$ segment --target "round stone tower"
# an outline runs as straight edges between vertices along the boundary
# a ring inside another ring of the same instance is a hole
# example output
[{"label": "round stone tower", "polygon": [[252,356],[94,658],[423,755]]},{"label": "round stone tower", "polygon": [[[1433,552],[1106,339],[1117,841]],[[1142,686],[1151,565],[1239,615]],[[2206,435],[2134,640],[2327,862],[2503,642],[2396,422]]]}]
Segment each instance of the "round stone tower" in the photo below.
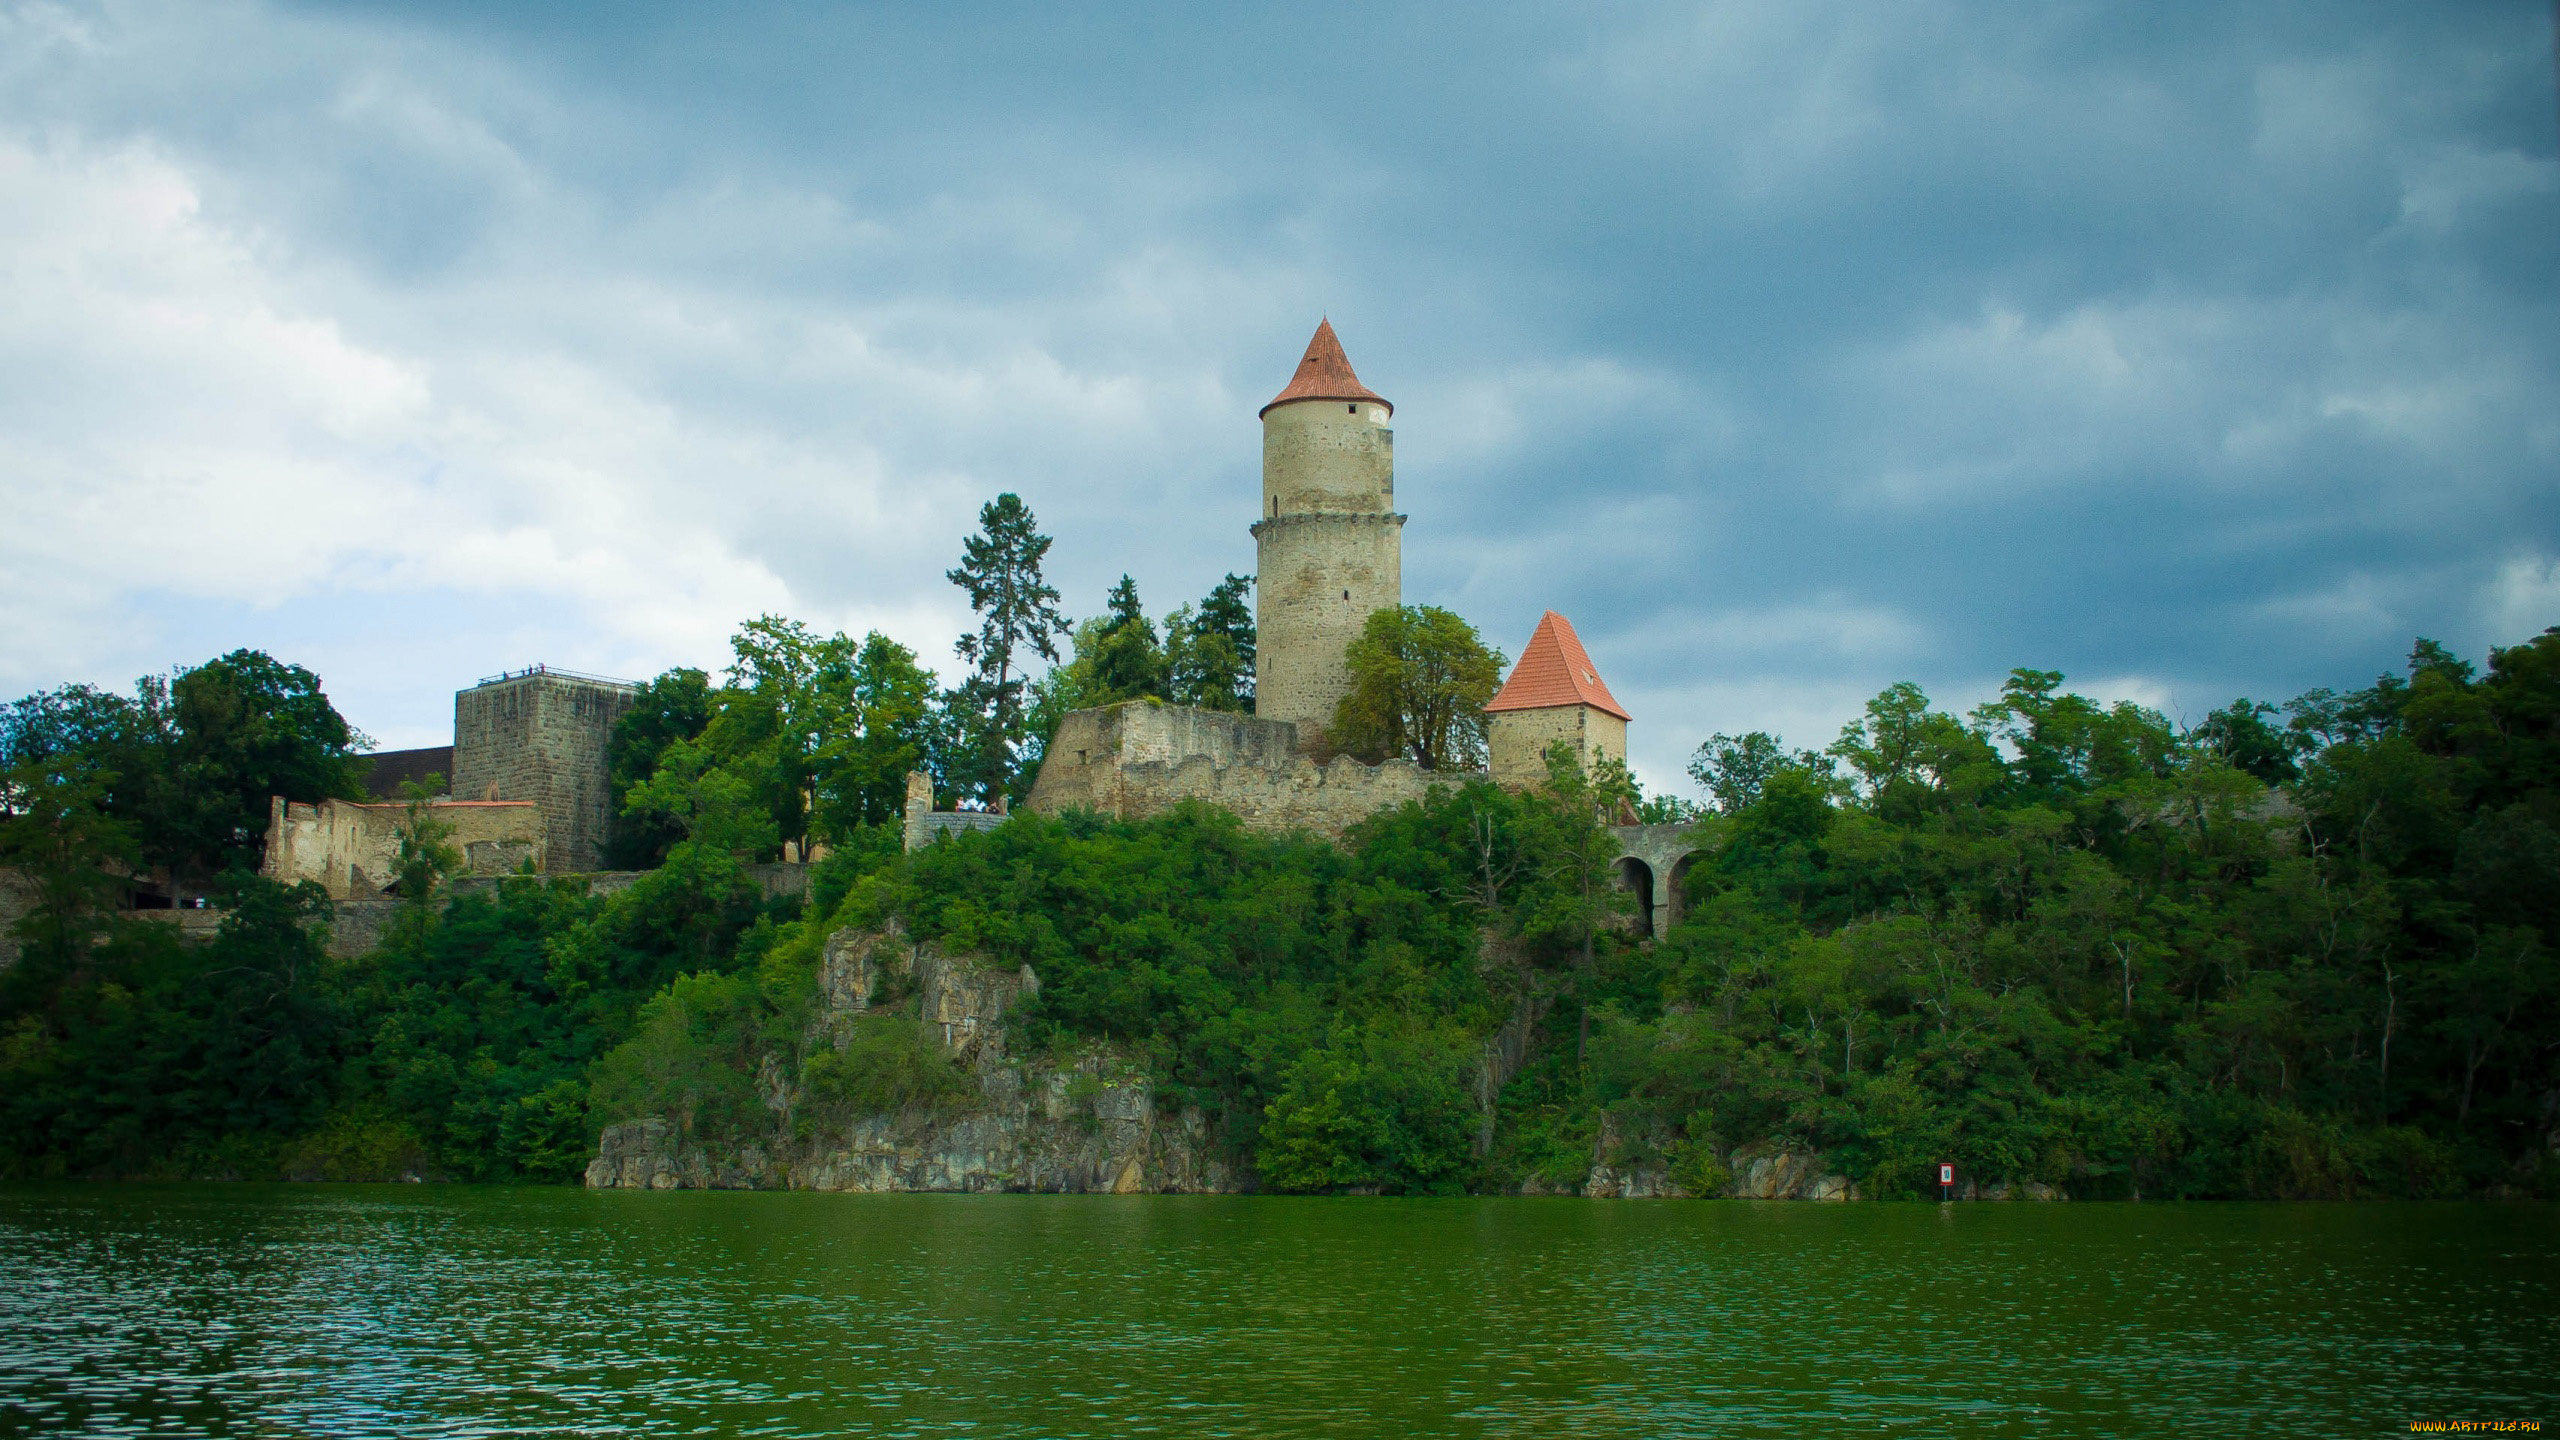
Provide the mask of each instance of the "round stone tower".
[{"label": "round stone tower", "polygon": [[1407,517],[1394,513],[1392,404],[1360,384],[1328,320],[1320,324],[1290,384],[1260,412],[1263,428],[1262,507],[1251,532],[1258,542],[1256,715],[1295,723],[1301,748],[1318,746],[1349,683],[1344,652],[1374,610],[1400,605],[1400,530]]}]

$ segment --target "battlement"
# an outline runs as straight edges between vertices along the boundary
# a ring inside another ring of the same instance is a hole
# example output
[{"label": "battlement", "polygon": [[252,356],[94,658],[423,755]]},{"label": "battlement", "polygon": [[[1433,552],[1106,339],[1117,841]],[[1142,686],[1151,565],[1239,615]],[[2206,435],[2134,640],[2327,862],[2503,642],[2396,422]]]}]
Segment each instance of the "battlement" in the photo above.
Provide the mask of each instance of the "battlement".
[{"label": "battlement", "polygon": [[1370,767],[1344,755],[1322,764],[1297,750],[1297,727],[1284,721],[1141,700],[1068,713],[1052,738],[1027,805],[1043,815],[1078,809],[1134,820],[1164,813],[1188,798],[1224,807],[1254,831],[1302,831],[1332,839],[1376,812],[1423,798],[1433,786],[1480,778],[1480,772],[1435,775],[1401,758]]}]

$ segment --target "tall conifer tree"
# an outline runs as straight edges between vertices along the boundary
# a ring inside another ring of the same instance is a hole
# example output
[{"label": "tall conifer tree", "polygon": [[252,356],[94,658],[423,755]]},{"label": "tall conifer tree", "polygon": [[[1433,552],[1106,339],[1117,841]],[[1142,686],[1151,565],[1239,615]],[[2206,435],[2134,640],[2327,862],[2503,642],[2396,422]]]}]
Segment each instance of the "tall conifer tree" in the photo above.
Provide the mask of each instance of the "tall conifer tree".
[{"label": "tall conifer tree", "polygon": [[1044,581],[1041,566],[1052,539],[1037,532],[1035,518],[1018,496],[1007,491],[981,509],[981,532],[965,541],[962,563],[946,577],[964,590],[982,619],[978,631],[959,640],[957,653],[977,671],[954,695],[955,718],[964,717],[982,730],[974,745],[963,744],[981,771],[975,778],[982,797],[992,806],[1004,795],[1011,779],[1014,746],[1022,739],[1023,677],[1016,662],[1024,649],[1054,663],[1059,658],[1056,641],[1068,628],[1057,607],[1059,592]]}]

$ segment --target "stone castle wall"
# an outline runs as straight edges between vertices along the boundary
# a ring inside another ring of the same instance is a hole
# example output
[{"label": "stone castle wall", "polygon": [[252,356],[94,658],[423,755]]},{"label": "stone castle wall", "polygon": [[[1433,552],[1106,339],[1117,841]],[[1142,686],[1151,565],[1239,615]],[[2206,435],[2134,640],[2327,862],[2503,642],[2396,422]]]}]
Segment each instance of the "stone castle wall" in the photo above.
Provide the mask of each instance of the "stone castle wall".
[{"label": "stone castle wall", "polygon": [[1265,415],[1262,504],[1251,531],[1257,542],[1257,717],[1298,725],[1304,742],[1319,739],[1349,683],[1343,654],[1373,611],[1401,604],[1401,529],[1406,518],[1394,513],[1393,437],[1383,405],[1306,399],[1278,406]]},{"label": "stone castle wall", "polygon": [[[273,797],[262,874],[288,885],[307,879],[320,883],[333,900],[365,899],[381,894],[395,877],[400,828],[408,816],[403,804],[365,804],[330,799],[313,806]],[[451,827],[449,842],[461,852],[468,875],[500,875],[515,872],[529,859],[542,868],[542,819],[532,802],[447,802],[428,804],[429,817]]]},{"label": "stone castle wall", "polygon": [[1298,830],[1334,839],[1369,815],[1424,797],[1432,785],[1458,783],[1475,775],[1435,775],[1401,759],[1370,767],[1344,756],[1321,765],[1297,751],[1295,727],[1259,717],[1136,701],[1068,714],[1051,740],[1027,806],[1046,815],[1077,808],[1134,820],[1164,813],[1186,798],[1226,807],[1250,829],[1271,832]]},{"label": "stone castle wall", "polygon": [[1573,747],[1587,774],[1600,759],[1626,760],[1628,725],[1623,719],[1589,706],[1572,705],[1492,712],[1488,717],[1488,754],[1492,779],[1506,788],[1522,788],[1545,784],[1548,778],[1544,755],[1549,747],[1560,740]]},{"label": "stone castle wall", "polygon": [[538,670],[489,682],[456,694],[453,793],[459,799],[496,799],[534,802],[543,817],[543,870],[553,873],[593,872],[603,868],[603,849],[614,814],[606,752],[614,723],[636,703],[636,685]]},{"label": "stone castle wall", "polygon": [[902,845],[907,852],[921,849],[945,837],[992,829],[1003,823],[1008,817],[1005,811],[934,811],[931,778],[924,773],[911,771],[907,778],[907,791],[902,831]]}]

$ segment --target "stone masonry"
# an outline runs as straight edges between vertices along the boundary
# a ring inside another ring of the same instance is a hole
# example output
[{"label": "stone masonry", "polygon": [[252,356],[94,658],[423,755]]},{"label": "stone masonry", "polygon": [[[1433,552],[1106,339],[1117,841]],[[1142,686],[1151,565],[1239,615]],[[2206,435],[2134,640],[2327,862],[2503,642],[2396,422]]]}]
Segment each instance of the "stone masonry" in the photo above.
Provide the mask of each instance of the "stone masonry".
[{"label": "stone masonry", "polygon": [[1297,830],[1335,839],[1367,816],[1425,796],[1433,784],[1460,784],[1477,773],[1435,775],[1399,758],[1374,767],[1343,756],[1321,765],[1299,751],[1294,726],[1260,717],[1132,700],[1109,707],[1071,712],[1051,740],[1027,806],[1046,815],[1076,808],[1133,820],[1161,814],[1188,798],[1225,807],[1253,830],[1272,832]]},{"label": "stone masonry", "polygon": [[1554,610],[1545,611],[1507,681],[1486,705],[1490,769],[1495,783],[1521,789],[1547,783],[1546,751],[1561,741],[1588,773],[1604,761],[1626,762],[1629,715],[1610,692],[1567,618]]},{"label": "stone masonry", "polygon": [[[273,796],[262,874],[288,884],[307,879],[320,883],[333,900],[362,900],[380,895],[395,877],[400,830],[409,814],[405,804],[367,804],[330,799],[308,806]],[[427,816],[449,827],[449,841],[462,856],[467,875],[490,876],[514,873],[529,859],[542,868],[542,823],[537,807],[530,802],[442,801],[426,805]]]},{"label": "stone masonry", "polygon": [[1507,788],[1526,788],[1547,783],[1546,752],[1556,742],[1564,742],[1589,770],[1602,760],[1625,761],[1628,722],[1594,707],[1575,705],[1492,712],[1488,716],[1488,752],[1493,780]]},{"label": "stone masonry", "polygon": [[579,873],[603,870],[603,848],[613,816],[606,749],[614,724],[635,702],[638,687],[633,684],[538,668],[493,679],[456,695],[453,794],[458,800],[531,800],[539,809],[542,822],[542,869],[548,873]]},{"label": "stone masonry", "polygon": [[902,841],[904,850],[917,851],[943,837],[996,828],[1008,818],[1004,811],[937,811],[933,809],[933,791],[931,777],[921,772],[910,772],[907,778],[907,791],[903,818]]},{"label": "stone masonry", "polygon": [[1257,542],[1257,717],[1294,724],[1300,744],[1317,745],[1349,683],[1344,652],[1374,611],[1401,604],[1401,529],[1407,518],[1394,512],[1392,405],[1360,384],[1328,322],[1320,325],[1291,384],[1263,410],[1263,500],[1251,532]]}]

